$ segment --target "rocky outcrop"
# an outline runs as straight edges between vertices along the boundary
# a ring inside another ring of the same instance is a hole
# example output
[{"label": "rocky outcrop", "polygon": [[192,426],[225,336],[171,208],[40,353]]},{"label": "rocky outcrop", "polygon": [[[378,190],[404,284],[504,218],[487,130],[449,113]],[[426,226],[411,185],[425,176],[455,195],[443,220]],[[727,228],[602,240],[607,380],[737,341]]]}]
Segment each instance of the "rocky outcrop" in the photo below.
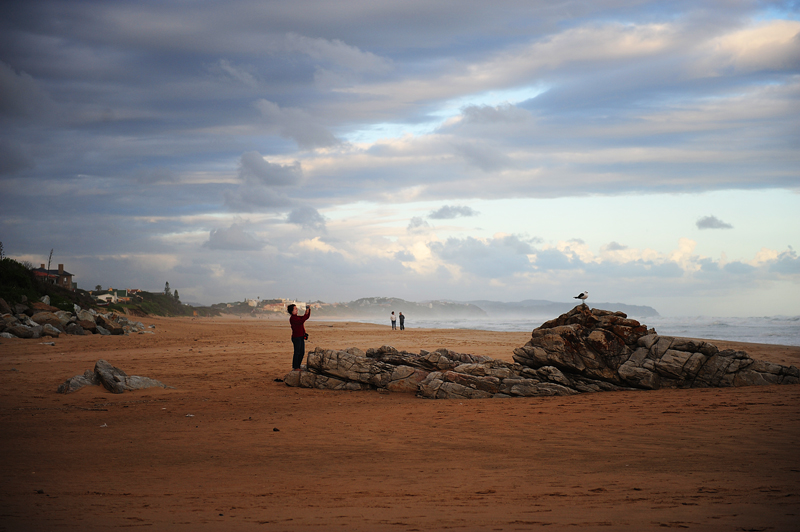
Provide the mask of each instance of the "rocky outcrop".
[{"label": "rocky outcrop", "polygon": [[618,385],[644,389],[741,386],[767,384],[787,384],[800,382],[800,373],[797,368],[753,360],[745,351],[721,350],[709,342],[684,338],[662,336],[620,313],[613,313],[580,305],[569,312],[544,324],[533,331],[531,340],[524,346],[514,351],[514,360],[523,365],[533,368],[553,366],[568,374]]},{"label": "rocky outcrop", "polygon": [[102,334],[107,335],[126,335],[134,333],[150,333],[142,323],[114,313],[99,313],[92,309],[82,309],[74,304],[74,312],[66,312],[50,306],[41,301],[30,304],[16,304],[13,308],[0,298],[0,337],[12,339],[19,338],[41,338],[42,336],[57,337],[61,334],[80,335]]},{"label": "rocky outcrop", "polygon": [[170,388],[163,383],[151,378],[139,376],[129,376],[122,370],[113,366],[104,360],[98,360],[93,371],[87,370],[81,375],[77,375],[67,380],[58,387],[57,392],[66,394],[73,392],[90,385],[94,386],[101,385],[108,390],[117,394],[127,391],[142,389],[151,387]]},{"label": "rocky outcrop", "polygon": [[529,342],[514,351],[514,363],[442,349],[414,354],[386,346],[364,352],[356,348],[341,351],[318,348],[308,354],[304,371],[292,371],[283,379],[288,386],[343,390],[377,390],[413,393],[420,397],[469,399],[476,398],[566,395],[588,392],[620,390],[698,387],[713,387],[800,383],[800,371],[796,368],[752,360],[744,351],[721,351],[711,343],[683,338],[664,337],[620,312],[610,312],[581,305],[535,329]]}]

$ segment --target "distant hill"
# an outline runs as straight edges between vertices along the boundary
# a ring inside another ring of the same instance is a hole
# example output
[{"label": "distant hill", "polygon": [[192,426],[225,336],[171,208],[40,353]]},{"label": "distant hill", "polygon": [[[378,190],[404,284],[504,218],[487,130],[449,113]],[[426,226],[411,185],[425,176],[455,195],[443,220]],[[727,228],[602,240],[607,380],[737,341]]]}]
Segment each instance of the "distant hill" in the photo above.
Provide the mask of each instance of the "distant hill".
[{"label": "distant hill", "polygon": [[443,301],[412,302],[397,298],[387,297],[368,297],[345,303],[339,303],[335,305],[325,306],[315,312],[317,316],[366,318],[377,317],[384,317],[388,319],[390,312],[394,311],[396,315],[400,312],[411,315],[412,314],[417,318],[424,317],[445,316],[466,318],[471,317],[477,318],[487,316],[486,312],[473,304]]},{"label": "distant hill", "polygon": [[[490,316],[522,316],[526,315],[537,316],[547,316],[556,317],[572,309],[579,303],[575,301],[571,302],[556,302],[545,300],[538,300],[530,299],[517,302],[501,302],[485,300],[477,300],[465,302],[483,309]],[[621,303],[592,302],[589,307],[613,311],[621,311],[631,317],[652,317],[659,316],[658,312],[650,306],[633,305]]]},{"label": "distant hill", "polygon": [[[445,301],[441,300],[417,302],[413,302],[391,297],[368,297],[349,302],[326,306],[316,311],[317,316],[366,318],[378,316],[383,317],[393,311],[415,316],[415,318],[434,317],[460,318],[501,317],[515,317],[538,316],[554,318],[574,308],[579,302],[558,302],[531,299],[517,302],[504,302],[485,300],[461,301]],[[623,312],[632,317],[645,317],[660,316],[653,307],[618,303],[609,303],[599,302],[590,304],[591,307]]]}]

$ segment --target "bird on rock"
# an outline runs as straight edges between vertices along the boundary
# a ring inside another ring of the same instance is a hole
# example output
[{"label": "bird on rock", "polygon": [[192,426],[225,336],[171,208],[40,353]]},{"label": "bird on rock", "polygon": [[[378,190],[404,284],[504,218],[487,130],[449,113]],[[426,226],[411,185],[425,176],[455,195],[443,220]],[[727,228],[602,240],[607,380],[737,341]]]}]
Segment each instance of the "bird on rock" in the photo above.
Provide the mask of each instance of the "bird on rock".
[{"label": "bird on rock", "polygon": [[583,292],[577,296],[575,296],[572,298],[582,300],[583,304],[585,304],[585,301],[588,297],[588,291],[585,291]]}]

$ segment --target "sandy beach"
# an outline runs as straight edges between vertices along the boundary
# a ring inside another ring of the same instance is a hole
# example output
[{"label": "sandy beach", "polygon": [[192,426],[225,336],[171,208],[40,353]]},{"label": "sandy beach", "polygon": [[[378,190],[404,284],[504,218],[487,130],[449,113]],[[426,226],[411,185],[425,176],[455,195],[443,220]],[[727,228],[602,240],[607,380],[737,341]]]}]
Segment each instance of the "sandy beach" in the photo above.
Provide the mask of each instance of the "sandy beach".
[{"label": "sandy beach", "polygon": [[[296,389],[275,381],[291,368],[288,320],[220,318],[147,318],[140,320],[156,326],[154,335],[62,337],[49,347],[43,340],[0,340],[0,418],[0,531],[144,529],[151,530],[395,530],[642,530],[672,528],[699,530],[798,530],[800,514],[800,386],[612,392],[563,397],[455,401],[418,399],[412,395]],[[513,349],[526,343],[531,333],[420,329],[394,331],[388,326],[316,320],[311,316],[307,349],[391,346],[407,350],[446,348],[511,361]],[[149,376],[174,387],[113,394],[95,386],[69,395],[56,394],[59,383],[92,367],[101,358],[133,375]],[[754,358],[800,366],[800,347],[715,342],[721,348],[742,348]]]}]

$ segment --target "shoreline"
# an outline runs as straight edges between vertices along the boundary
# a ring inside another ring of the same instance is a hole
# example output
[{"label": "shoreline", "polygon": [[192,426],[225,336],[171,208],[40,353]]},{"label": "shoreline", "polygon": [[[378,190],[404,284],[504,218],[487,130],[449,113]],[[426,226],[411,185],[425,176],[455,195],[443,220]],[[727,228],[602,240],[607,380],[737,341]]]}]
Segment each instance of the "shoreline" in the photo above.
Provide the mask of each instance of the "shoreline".
[{"label": "shoreline", "polygon": [[[799,317],[782,317],[722,318],[693,316],[695,317],[647,318],[632,318],[647,326],[655,329],[660,335],[678,337],[718,339],[725,342],[739,342],[800,347]],[[529,332],[552,317],[538,316],[533,319],[529,317],[488,317],[480,319],[470,318],[446,318],[411,319],[406,321],[406,328],[477,330],[504,332]],[[314,316],[319,321],[366,323],[380,325],[389,324],[388,320],[365,317],[346,317]],[[283,314],[250,316],[245,319],[282,321]]]}]

